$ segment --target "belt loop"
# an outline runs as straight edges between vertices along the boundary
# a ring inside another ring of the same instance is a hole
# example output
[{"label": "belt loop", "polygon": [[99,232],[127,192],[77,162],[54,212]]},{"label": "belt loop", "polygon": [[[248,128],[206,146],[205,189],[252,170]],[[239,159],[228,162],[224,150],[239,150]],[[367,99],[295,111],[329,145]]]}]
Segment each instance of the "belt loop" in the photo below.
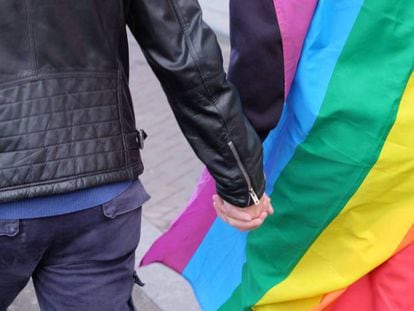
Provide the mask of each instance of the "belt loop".
[{"label": "belt loop", "polygon": [[143,283],[137,274],[137,273],[135,270],[133,275],[134,281],[138,286],[143,287],[145,286],[145,283]]},{"label": "belt loop", "polygon": [[142,129],[138,129],[140,130],[137,130],[137,135],[136,140],[139,145],[139,147],[142,151],[144,148],[144,142],[145,140],[148,136],[146,132]]}]

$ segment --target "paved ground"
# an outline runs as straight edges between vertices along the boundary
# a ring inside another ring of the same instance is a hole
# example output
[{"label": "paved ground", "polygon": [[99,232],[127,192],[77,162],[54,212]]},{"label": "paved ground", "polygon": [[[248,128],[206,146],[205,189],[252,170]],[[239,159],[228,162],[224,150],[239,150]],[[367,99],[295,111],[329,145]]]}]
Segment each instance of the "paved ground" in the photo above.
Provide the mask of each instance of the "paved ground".
[{"label": "paved ground", "polygon": [[[195,157],[192,151],[182,135],[176,123],[158,82],[145,61],[139,49],[133,41],[131,41],[131,87],[135,105],[137,127],[145,129],[149,135],[143,154],[144,161],[146,168],[142,179],[148,191],[152,196],[152,200],[144,207],[143,230],[140,246],[136,254],[140,259],[143,253],[160,234],[167,229],[171,221],[175,219],[185,205],[191,194],[202,169],[202,165]],[[137,287],[134,291],[134,298],[138,306],[138,310],[151,311],[186,311],[199,310],[190,287],[179,275],[158,264],[139,270],[141,277],[147,285],[142,289]],[[16,300],[9,311],[39,311],[32,286],[30,284]],[[224,37],[220,39],[226,61],[229,54],[229,44]]]},{"label": "paved ground", "polygon": [[221,34],[228,35],[229,33],[229,24],[228,20],[229,12],[229,0],[198,0],[203,8],[203,12],[204,20],[208,22],[215,30],[217,32]]}]

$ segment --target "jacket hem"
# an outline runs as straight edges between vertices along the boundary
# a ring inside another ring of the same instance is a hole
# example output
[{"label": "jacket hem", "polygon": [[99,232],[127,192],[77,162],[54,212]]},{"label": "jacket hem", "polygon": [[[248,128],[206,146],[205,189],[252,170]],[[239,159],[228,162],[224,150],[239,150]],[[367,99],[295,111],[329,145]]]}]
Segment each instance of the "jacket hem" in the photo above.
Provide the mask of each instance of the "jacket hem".
[{"label": "jacket hem", "polygon": [[133,165],[135,166],[115,171],[103,172],[85,176],[71,177],[58,181],[54,180],[50,180],[45,183],[37,183],[17,188],[4,190],[0,191],[0,203],[3,203],[22,200],[67,193],[108,184],[112,183],[138,179],[138,177],[143,171],[143,165]]}]

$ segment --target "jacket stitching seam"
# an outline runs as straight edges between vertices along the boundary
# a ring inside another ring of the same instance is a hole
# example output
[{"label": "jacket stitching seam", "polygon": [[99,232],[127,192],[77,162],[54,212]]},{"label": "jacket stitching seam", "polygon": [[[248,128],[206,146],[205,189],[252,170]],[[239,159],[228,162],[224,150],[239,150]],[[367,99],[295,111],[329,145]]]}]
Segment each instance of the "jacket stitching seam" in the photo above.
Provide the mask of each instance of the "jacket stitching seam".
[{"label": "jacket stitching seam", "polygon": [[[119,30],[117,34],[117,40],[115,50],[115,55],[117,62],[117,95],[118,117],[121,131],[122,135],[122,140],[123,148],[125,152],[124,154],[125,168],[130,161],[128,152],[127,143],[124,133],[125,132],[123,119],[121,113],[122,112],[121,107],[122,100],[121,93],[121,85],[123,74],[123,68],[119,62],[119,51],[118,49],[120,45],[121,41],[121,37],[120,35],[122,31],[125,31],[125,24],[123,8],[123,4],[119,0]],[[131,172],[128,172],[129,178],[132,178]]]},{"label": "jacket stitching seam", "polygon": [[31,15],[30,17],[31,12],[30,12],[28,0],[25,0],[25,7],[27,23],[27,38],[29,42],[30,52],[31,56],[30,60],[32,75],[35,75],[36,71],[35,61],[34,48],[34,39],[32,35],[32,28]]},{"label": "jacket stitching seam", "polygon": [[21,104],[30,103],[38,100],[49,99],[55,98],[64,97],[68,95],[79,95],[90,94],[103,93],[112,92],[116,91],[116,87],[112,89],[92,90],[85,91],[69,92],[62,93],[49,96],[44,96],[30,99],[26,100],[22,100],[14,102],[9,103],[1,104],[1,107],[12,105],[17,105]]},{"label": "jacket stitching seam", "polygon": [[[18,191],[30,187],[40,187],[44,186],[53,185],[59,182],[66,182],[81,178],[85,178],[97,176],[106,174],[117,173],[121,173],[123,172],[118,170],[123,167],[118,167],[113,169],[101,171],[96,171],[91,173],[87,173],[73,176],[73,178],[63,177],[55,179],[51,179],[44,181],[22,184],[18,186],[13,186],[2,188],[0,192],[13,191]],[[131,164],[127,166],[124,170],[128,170],[132,169],[139,168],[140,164],[139,163],[135,164]]]},{"label": "jacket stitching seam", "polygon": [[[38,82],[46,80],[59,79],[57,80],[72,78],[72,79],[79,78],[77,75],[81,76],[82,78],[89,79],[104,79],[112,81],[116,80],[117,71],[106,72],[86,71],[66,71],[64,72],[54,73],[38,74],[37,76],[31,75],[27,77],[22,78],[0,83],[0,91],[5,91],[16,87],[22,84],[27,83],[34,82]],[[8,87],[7,85],[12,85]]]},{"label": "jacket stitching seam", "polygon": [[26,167],[30,167],[44,165],[51,163],[62,161],[73,159],[80,159],[85,157],[89,157],[95,155],[105,154],[112,153],[119,153],[125,151],[122,149],[118,149],[120,150],[114,150],[97,152],[74,156],[67,157],[51,160],[49,160],[41,162],[37,162],[29,164],[21,165],[17,166],[7,167],[1,168],[1,171],[7,170],[18,169]]},{"label": "jacket stitching seam", "polygon": [[124,156],[124,162],[125,162],[124,166],[127,166],[129,162],[128,152],[126,152],[127,150],[127,146],[124,133],[125,130],[124,127],[123,119],[121,115],[121,74],[120,70],[118,70],[117,91],[117,105],[118,119],[122,136],[122,141],[123,147],[125,151]]},{"label": "jacket stitching seam", "polygon": [[107,123],[112,123],[118,121],[118,119],[110,119],[108,120],[98,121],[91,123],[91,122],[73,125],[66,126],[62,127],[48,129],[37,131],[28,132],[9,136],[0,137],[0,139],[8,139],[32,134],[37,134],[41,133],[48,132],[58,131],[63,129],[76,128],[89,125],[89,126]]},{"label": "jacket stitching seam", "polygon": [[47,112],[44,113],[27,116],[25,116],[17,118],[4,120],[0,120],[0,121],[3,125],[5,123],[17,121],[40,117],[48,115],[56,114],[69,113],[80,111],[92,110],[102,108],[114,107],[117,105],[113,104],[107,104],[109,105],[92,106],[88,107],[74,108],[63,110],[59,110]]},{"label": "jacket stitching seam", "polygon": [[188,45],[191,52],[190,54],[192,58],[200,78],[205,91],[212,101],[215,101],[215,98],[211,91],[206,84],[205,78],[199,65],[200,58],[193,44],[189,31],[189,25],[181,11],[181,10],[176,0],[170,0],[173,6],[176,17],[182,29],[185,40]]},{"label": "jacket stitching seam", "polygon": [[33,53],[35,68],[34,75],[37,76],[39,71],[40,66],[39,65],[39,61],[37,53],[37,38],[35,28],[33,27],[32,14],[32,7],[29,3],[30,21],[31,34],[33,39]]},{"label": "jacket stitching seam", "polygon": [[84,142],[96,140],[100,140],[104,139],[113,138],[119,136],[121,136],[121,132],[117,134],[99,137],[90,138],[86,139],[74,140],[66,142],[48,145],[43,146],[34,148],[20,149],[11,151],[1,152],[2,156],[8,153],[14,153],[30,151],[42,149],[55,147],[59,146],[63,146],[71,144],[79,143]]},{"label": "jacket stitching seam", "polygon": [[[182,92],[172,92],[171,90],[170,95],[173,96],[183,96],[196,92],[200,93],[198,91],[205,88],[205,85],[203,84],[199,84],[201,85],[196,85],[196,86],[190,89],[188,89]],[[219,73],[206,79],[205,82],[207,85],[212,81],[216,80],[218,77],[222,77],[223,75],[223,73]],[[217,96],[213,96],[213,98],[212,102],[216,101],[217,100]],[[211,98],[206,97],[207,99],[211,101]]]}]

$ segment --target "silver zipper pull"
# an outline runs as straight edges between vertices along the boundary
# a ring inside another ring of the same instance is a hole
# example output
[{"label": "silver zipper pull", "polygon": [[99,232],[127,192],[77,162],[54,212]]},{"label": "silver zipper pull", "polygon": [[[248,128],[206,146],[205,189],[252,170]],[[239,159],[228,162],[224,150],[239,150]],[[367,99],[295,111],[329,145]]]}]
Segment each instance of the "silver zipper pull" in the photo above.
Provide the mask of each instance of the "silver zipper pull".
[{"label": "silver zipper pull", "polygon": [[258,197],[253,188],[250,188],[249,192],[250,196],[252,199],[255,205],[259,205],[260,203],[260,201]]}]

